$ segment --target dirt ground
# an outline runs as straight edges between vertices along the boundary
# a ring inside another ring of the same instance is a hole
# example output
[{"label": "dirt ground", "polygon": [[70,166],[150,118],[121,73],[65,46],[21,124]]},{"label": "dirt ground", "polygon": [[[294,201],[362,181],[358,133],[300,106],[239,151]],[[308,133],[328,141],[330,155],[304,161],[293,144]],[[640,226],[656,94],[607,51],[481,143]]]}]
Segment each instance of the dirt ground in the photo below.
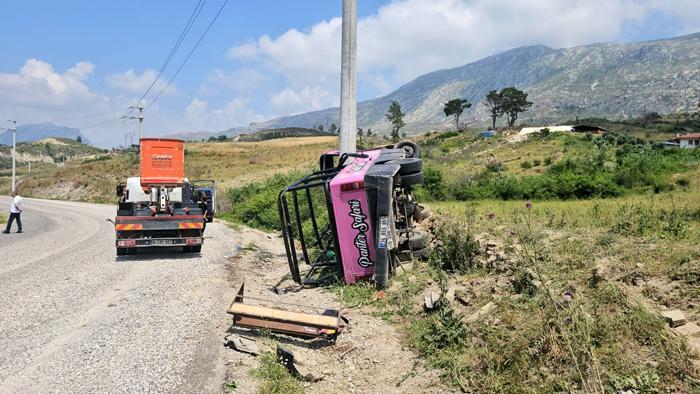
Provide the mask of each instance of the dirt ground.
[{"label": "dirt ground", "polygon": [[[352,308],[343,311],[350,323],[333,344],[323,340],[307,340],[281,335],[263,335],[259,332],[234,327],[229,331],[242,337],[256,340],[262,347],[274,352],[278,344],[293,352],[296,358],[300,357],[313,375],[321,377],[321,381],[304,383],[305,391],[312,392],[388,393],[398,392],[417,393],[445,392],[450,390],[440,384],[438,371],[426,368],[423,362],[403,344],[399,335],[393,326],[378,317],[371,316]],[[331,290],[320,288],[307,288],[278,295],[271,289],[289,273],[282,240],[274,235],[247,228],[240,228],[241,238],[251,243],[244,245],[236,245],[237,252],[229,260],[229,280],[232,286],[237,286],[245,280],[245,295],[280,302],[338,308],[339,299]],[[250,375],[250,370],[259,365],[255,357],[231,349],[227,355],[227,383],[235,383],[236,392],[257,392],[260,382]],[[293,285],[288,279],[283,285]]]}]

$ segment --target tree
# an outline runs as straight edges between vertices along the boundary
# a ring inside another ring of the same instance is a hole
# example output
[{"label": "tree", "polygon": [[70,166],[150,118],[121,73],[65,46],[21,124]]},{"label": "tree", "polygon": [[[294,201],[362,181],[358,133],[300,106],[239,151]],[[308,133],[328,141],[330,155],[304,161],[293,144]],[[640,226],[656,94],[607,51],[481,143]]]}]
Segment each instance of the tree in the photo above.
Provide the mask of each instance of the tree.
[{"label": "tree", "polygon": [[495,129],[496,120],[503,115],[503,111],[501,105],[501,96],[499,92],[495,90],[491,90],[487,95],[485,101],[485,106],[487,107],[487,111],[491,117],[492,121],[492,129]]},{"label": "tree", "polygon": [[527,111],[533,103],[528,101],[527,98],[528,94],[514,87],[508,87],[501,90],[499,94],[501,98],[501,106],[503,114],[507,115],[508,121],[508,127],[513,127],[518,117],[518,114]]},{"label": "tree", "polygon": [[449,101],[444,105],[444,110],[445,116],[454,116],[455,121],[456,129],[459,130],[459,118],[465,109],[470,108],[472,104],[465,99],[460,98],[456,98]]},{"label": "tree", "polygon": [[322,132],[324,131],[324,127],[323,125],[319,125],[318,128],[318,130]]},{"label": "tree", "polygon": [[82,138],[81,136],[77,136],[76,140],[78,143],[82,143]]},{"label": "tree", "polygon": [[363,129],[359,127],[357,129],[357,135],[361,137],[363,136]]},{"label": "tree", "polygon": [[335,134],[336,133],[338,129],[337,125],[333,123],[334,124],[331,124],[330,128],[330,132],[331,134]]},{"label": "tree", "polygon": [[366,135],[367,137],[371,137],[372,136],[372,132],[371,128],[368,128],[367,131]]},{"label": "tree", "polygon": [[392,101],[386,114],[386,118],[392,123],[392,127],[391,138],[395,141],[399,141],[399,131],[405,124],[403,121],[403,117],[405,114],[401,111],[401,107],[399,103],[395,101]]}]

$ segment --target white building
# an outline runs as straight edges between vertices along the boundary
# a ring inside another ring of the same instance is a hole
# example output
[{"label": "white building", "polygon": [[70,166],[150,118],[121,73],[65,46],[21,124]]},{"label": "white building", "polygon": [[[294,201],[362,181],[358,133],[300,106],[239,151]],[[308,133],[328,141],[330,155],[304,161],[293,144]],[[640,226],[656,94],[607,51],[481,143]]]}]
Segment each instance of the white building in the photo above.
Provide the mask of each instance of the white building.
[{"label": "white building", "polygon": [[690,133],[692,134],[680,135],[676,135],[678,136],[670,141],[679,143],[680,148],[696,148],[700,146],[700,133]]}]

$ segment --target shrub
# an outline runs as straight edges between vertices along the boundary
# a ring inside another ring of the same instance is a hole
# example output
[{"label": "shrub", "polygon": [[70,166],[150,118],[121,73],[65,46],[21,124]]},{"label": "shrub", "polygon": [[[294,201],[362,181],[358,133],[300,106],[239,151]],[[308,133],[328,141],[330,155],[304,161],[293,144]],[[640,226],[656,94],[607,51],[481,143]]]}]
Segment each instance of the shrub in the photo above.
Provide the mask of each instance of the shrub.
[{"label": "shrub", "polygon": [[546,157],[544,160],[544,164],[547,166],[551,165],[553,161],[552,157]]},{"label": "shrub", "polygon": [[528,161],[524,161],[519,165],[524,169],[528,169],[532,168],[532,164]]},{"label": "shrub", "polygon": [[444,199],[446,195],[446,186],[443,177],[442,172],[438,168],[430,167],[425,167],[423,171],[424,175],[424,182],[423,187],[427,192],[429,198],[436,200]]},{"label": "shrub", "polygon": [[541,165],[541,161],[542,160],[537,159],[533,160],[533,166],[536,167],[537,167]]},{"label": "shrub", "polygon": [[442,271],[462,273],[467,273],[474,267],[476,258],[480,252],[478,243],[469,230],[452,218],[448,218],[437,226],[435,236],[440,242],[431,251],[429,261],[432,266]]}]

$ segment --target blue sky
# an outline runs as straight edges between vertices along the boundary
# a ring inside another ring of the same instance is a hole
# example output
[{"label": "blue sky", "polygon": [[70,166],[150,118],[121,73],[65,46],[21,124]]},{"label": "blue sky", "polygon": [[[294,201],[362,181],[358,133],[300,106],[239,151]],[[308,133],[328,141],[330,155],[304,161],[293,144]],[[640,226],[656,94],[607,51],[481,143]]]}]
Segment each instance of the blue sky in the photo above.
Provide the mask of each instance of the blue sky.
[{"label": "blue sky", "polygon": [[[700,30],[700,1],[623,0],[589,1],[523,0],[358,0],[359,73],[358,86],[360,100],[384,95],[421,74],[438,69],[458,66],[512,47],[535,44],[563,47],[606,41],[636,41],[691,33]],[[0,14],[4,16],[0,29],[0,118],[16,118],[23,124],[114,111],[120,111],[135,103],[152,81],[197,2],[193,1],[1,1]],[[152,136],[182,131],[217,131],[279,116],[337,105],[341,0],[255,1],[230,0],[217,22],[167,92],[146,113],[145,132]],[[123,142],[123,132],[134,127],[129,121],[115,121],[123,113],[115,112],[101,116],[63,120],[56,123],[81,128],[97,145],[110,146]],[[190,33],[163,77],[169,78],[224,1],[208,0]],[[161,80],[146,100],[147,104],[165,82]]]}]

